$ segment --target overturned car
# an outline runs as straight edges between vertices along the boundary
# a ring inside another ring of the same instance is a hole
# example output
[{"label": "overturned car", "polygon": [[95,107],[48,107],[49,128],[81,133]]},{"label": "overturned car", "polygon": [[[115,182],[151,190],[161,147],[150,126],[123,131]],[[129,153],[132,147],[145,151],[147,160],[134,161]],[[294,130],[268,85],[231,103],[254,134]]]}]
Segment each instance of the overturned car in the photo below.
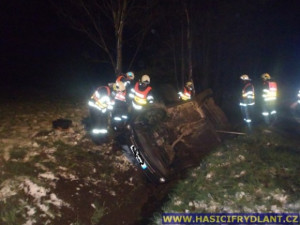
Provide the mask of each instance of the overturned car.
[{"label": "overturned car", "polygon": [[149,180],[156,183],[163,183],[171,179],[181,171],[198,163],[200,158],[212,147],[220,142],[220,138],[217,134],[216,129],[224,128],[228,126],[227,120],[224,114],[221,110],[214,102],[211,91],[208,90],[196,96],[193,100],[186,102],[181,102],[172,106],[167,107],[163,105],[157,104],[152,105],[142,111],[128,123],[123,132],[116,136],[116,141],[119,143],[127,157],[142,170]]}]

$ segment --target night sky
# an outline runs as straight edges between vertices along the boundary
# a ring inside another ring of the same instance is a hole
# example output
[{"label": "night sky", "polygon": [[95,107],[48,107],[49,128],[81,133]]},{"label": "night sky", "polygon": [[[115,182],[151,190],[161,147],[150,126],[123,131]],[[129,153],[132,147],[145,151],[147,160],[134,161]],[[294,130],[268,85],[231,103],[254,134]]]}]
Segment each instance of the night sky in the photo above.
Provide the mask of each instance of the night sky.
[{"label": "night sky", "polygon": [[[243,72],[258,79],[261,73],[268,72],[272,75],[285,87],[293,84],[293,89],[300,81],[300,1],[294,0],[265,0],[255,1],[249,0],[203,1],[195,0],[191,2],[193,10],[191,12],[193,23],[192,27],[193,43],[193,69],[196,81],[200,83],[204,74],[210,74],[206,86],[216,90],[221,89],[220,93],[231,91],[239,81],[239,77]],[[45,0],[5,0],[0,3],[1,34],[0,39],[0,57],[1,89],[26,87],[45,89],[49,87],[59,88],[69,84],[83,85],[93,88],[103,82],[111,82],[114,78],[113,70],[109,64],[94,60],[99,56],[103,56],[102,52],[83,34],[70,28],[63,18],[58,16],[51,4]],[[169,76],[169,61],[164,62],[166,44],[168,40],[168,29],[180,34],[180,27],[176,20],[178,11],[172,9],[179,2],[170,0],[160,0],[166,18],[175,18],[167,30],[164,23],[156,22],[147,36],[135,63],[132,69],[138,72],[150,69],[155,80],[161,76]],[[129,48],[125,46],[124,55],[126,65],[126,52],[130,52]],[[220,83],[227,83],[226,87],[220,88]],[[202,89],[205,85],[198,84],[198,89]],[[125,33],[129,31],[125,29]]]}]

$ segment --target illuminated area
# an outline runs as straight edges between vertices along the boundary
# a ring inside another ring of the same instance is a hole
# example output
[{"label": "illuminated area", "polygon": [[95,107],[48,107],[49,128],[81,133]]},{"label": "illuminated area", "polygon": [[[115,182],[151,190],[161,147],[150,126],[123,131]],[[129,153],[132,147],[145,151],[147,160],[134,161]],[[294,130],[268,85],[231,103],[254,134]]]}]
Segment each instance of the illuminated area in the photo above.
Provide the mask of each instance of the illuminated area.
[{"label": "illuminated area", "polygon": [[[15,224],[34,225],[95,224],[162,225],[162,212],[199,213],[225,213],[229,212],[264,213],[300,213],[300,182],[299,177],[300,141],[300,0],[244,0],[240,1],[204,0],[148,0],[144,1],[104,0],[63,0],[39,1],[11,0],[1,3],[0,98],[0,224]],[[270,76],[263,79],[263,74]]]},{"label": "illuminated area", "polygon": [[107,134],[108,132],[108,130],[106,129],[93,129],[92,132],[94,134]]}]

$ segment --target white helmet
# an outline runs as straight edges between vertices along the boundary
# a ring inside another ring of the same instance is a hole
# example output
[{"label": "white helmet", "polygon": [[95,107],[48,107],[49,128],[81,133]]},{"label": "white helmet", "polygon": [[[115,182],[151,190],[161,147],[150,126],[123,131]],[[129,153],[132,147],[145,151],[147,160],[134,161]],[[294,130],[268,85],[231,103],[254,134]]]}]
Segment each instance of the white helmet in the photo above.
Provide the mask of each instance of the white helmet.
[{"label": "white helmet", "polygon": [[116,91],[125,91],[125,86],[123,82],[119,81],[117,82],[116,83]]},{"label": "white helmet", "polygon": [[245,80],[250,80],[249,76],[246,74],[244,74],[240,76],[240,79]]},{"label": "white helmet", "polygon": [[271,78],[271,76],[267,73],[263,73],[261,76],[263,80],[270,80]]},{"label": "white helmet", "polygon": [[141,82],[145,84],[150,84],[150,77],[147,75],[143,75],[141,79]]}]

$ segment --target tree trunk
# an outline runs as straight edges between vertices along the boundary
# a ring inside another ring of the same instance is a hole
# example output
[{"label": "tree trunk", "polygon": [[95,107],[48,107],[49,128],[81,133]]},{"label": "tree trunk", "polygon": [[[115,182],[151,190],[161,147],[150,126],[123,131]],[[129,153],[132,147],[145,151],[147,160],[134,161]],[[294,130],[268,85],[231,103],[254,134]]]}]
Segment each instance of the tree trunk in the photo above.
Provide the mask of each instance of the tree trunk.
[{"label": "tree trunk", "polygon": [[185,79],[184,80],[185,76],[185,61],[184,46],[184,30],[183,21],[181,21],[181,32],[182,30],[181,39],[181,79],[182,77],[181,82],[182,86],[181,89],[184,85]]},{"label": "tree trunk", "polygon": [[185,4],[185,11],[187,22],[187,41],[188,57],[188,81],[192,81],[193,79],[192,62],[192,41],[191,36],[190,17],[189,11],[188,11],[186,3]]},{"label": "tree trunk", "polygon": [[172,43],[173,55],[174,71],[174,75],[176,82],[177,92],[180,89],[178,80],[177,69],[176,51],[176,43],[175,38],[173,33],[172,35]]},{"label": "tree trunk", "polygon": [[115,72],[117,76],[121,73],[122,73],[122,30],[119,34],[118,32],[117,41],[117,50],[116,61],[116,65]]},{"label": "tree trunk", "polygon": [[123,34],[124,22],[127,9],[127,0],[119,1],[121,0],[119,0],[117,10],[113,11],[113,15],[115,27],[115,34],[117,42],[116,45],[116,64],[115,71],[117,77],[121,72],[122,74],[122,50],[123,38]]}]

